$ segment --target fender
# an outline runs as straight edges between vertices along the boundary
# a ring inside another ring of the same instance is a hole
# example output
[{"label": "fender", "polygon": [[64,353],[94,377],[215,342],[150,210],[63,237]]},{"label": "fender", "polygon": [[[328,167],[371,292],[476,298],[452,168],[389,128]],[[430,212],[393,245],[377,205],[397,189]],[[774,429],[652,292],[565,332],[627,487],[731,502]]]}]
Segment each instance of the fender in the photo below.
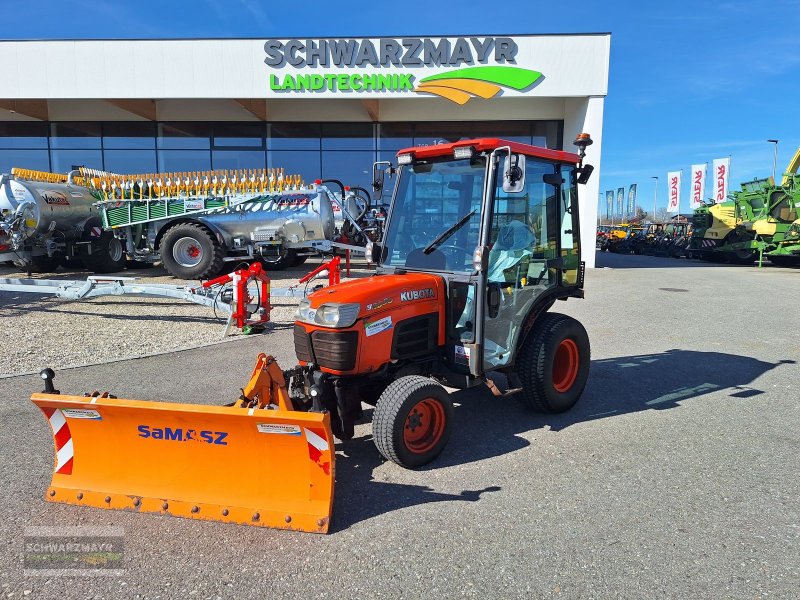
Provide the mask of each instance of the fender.
[{"label": "fender", "polygon": [[180,224],[191,223],[200,225],[212,232],[221,244],[226,249],[230,247],[230,241],[218,226],[199,217],[179,217],[168,221],[161,225],[156,234],[154,242],[154,249],[160,252],[160,245],[163,235],[172,227]]}]

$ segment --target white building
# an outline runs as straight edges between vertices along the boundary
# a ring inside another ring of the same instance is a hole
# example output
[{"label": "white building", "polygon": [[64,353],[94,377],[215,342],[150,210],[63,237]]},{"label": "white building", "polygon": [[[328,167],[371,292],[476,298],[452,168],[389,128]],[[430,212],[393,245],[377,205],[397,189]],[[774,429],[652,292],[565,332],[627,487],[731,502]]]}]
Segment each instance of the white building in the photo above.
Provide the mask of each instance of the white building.
[{"label": "white building", "polygon": [[[607,93],[610,34],[563,35],[350,38],[0,41],[0,173],[14,166],[62,172],[81,165],[123,173],[283,167],[310,180],[332,176],[352,185],[369,186],[373,161],[391,158],[400,148],[472,137],[503,137],[558,149],[575,150],[571,143],[578,132],[589,132],[594,140],[586,159],[597,168],[589,184],[581,189],[583,247],[593,250],[599,183],[604,99]],[[593,251],[585,252],[586,265],[593,266]]]}]

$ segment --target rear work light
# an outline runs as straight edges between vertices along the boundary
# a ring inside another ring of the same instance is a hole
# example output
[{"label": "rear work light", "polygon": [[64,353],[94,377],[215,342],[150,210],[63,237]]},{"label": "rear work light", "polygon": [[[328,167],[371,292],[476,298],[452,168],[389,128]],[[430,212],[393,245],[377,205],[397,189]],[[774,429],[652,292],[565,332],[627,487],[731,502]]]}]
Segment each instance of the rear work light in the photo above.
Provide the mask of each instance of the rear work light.
[{"label": "rear work light", "polygon": [[397,157],[399,166],[400,165],[404,165],[411,164],[413,160],[414,157],[412,153],[407,153],[405,154],[401,154]]},{"label": "rear work light", "polygon": [[474,146],[463,146],[454,148],[453,155],[455,159],[471,159],[474,153]]}]

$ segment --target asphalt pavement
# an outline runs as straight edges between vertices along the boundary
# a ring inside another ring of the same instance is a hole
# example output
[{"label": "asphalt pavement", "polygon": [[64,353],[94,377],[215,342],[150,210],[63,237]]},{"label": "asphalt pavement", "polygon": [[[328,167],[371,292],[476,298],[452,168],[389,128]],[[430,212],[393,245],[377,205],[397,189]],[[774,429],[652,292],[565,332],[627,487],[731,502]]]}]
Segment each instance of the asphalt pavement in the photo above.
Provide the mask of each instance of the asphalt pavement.
[{"label": "asphalt pavement", "polygon": [[[0,491],[0,593],[10,598],[247,598],[251,597],[332,598],[797,598],[800,587],[800,366],[799,269],[736,267],[653,257],[599,255],[599,268],[587,272],[586,297],[553,307],[584,322],[592,342],[592,372],[583,398],[571,412],[556,416],[537,415],[481,389],[456,393],[455,432],[439,460],[421,471],[409,471],[383,461],[371,441],[369,425],[358,425],[356,440],[338,446],[336,495],[331,535],[323,536],[46,503],[42,499],[52,471],[53,445],[49,426],[27,398],[42,385],[35,375],[0,380]],[[284,327],[270,333],[196,350],[57,372],[57,386],[66,393],[108,388],[121,397],[219,404],[236,398],[259,351],[271,352],[286,366],[294,363],[291,329]],[[124,573],[115,577],[26,576],[23,571],[24,527],[43,525],[117,526],[124,530]]]}]

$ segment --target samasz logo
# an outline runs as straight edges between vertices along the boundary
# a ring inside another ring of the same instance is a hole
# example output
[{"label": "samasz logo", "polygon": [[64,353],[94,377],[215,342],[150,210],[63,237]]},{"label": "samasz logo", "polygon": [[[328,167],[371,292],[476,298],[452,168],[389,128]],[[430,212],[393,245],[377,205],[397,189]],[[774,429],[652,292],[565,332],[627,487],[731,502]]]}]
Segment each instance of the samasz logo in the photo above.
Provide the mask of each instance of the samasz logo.
[{"label": "samasz logo", "polygon": [[435,294],[433,289],[430,288],[426,289],[401,292],[400,297],[401,302],[414,300],[431,298],[435,298]]},{"label": "samasz logo", "polygon": [[183,442],[192,441],[217,445],[227,445],[225,439],[229,434],[225,432],[214,431],[164,427],[165,428],[152,427],[148,425],[139,425],[137,429],[141,438],[169,441],[181,441]]}]

